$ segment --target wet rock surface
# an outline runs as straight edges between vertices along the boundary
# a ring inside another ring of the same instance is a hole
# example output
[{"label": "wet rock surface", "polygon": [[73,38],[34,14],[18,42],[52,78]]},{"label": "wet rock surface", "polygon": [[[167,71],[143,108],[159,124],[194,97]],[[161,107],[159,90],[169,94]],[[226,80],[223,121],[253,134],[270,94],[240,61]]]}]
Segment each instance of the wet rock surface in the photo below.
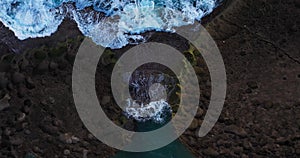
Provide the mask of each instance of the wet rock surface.
[{"label": "wet rock surface", "polygon": [[[237,0],[231,2],[219,15],[207,23],[206,27],[213,37],[218,45],[224,60],[227,72],[227,96],[223,110],[218,122],[209,134],[202,138],[197,137],[197,131],[202,122],[209,104],[210,92],[209,74],[205,63],[201,57],[197,57],[195,68],[199,81],[202,94],[196,118],[188,129],[180,138],[197,157],[211,157],[215,156],[228,157],[299,157],[300,151],[300,102],[299,98],[300,94],[299,33],[299,2],[295,0],[282,1],[274,0],[267,1],[261,0]],[[14,42],[16,40],[11,32],[1,30],[0,59],[0,157],[23,157],[27,158],[44,157],[111,157],[116,150],[104,145],[89,133],[82,123],[77,113],[73,102],[71,77],[73,61],[80,42],[77,41],[78,30],[74,27],[67,27],[68,25],[73,26],[72,22],[66,22],[53,37],[38,39],[31,39],[24,42]],[[102,64],[98,65],[98,70],[96,87],[104,87],[97,90],[99,99],[103,104],[104,111],[116,124],[126,129],[134,131],[136,122],[125,117],[120,109],[116,107],[110,91],[110,74],[112,70],[112,62]],[[172,45],[182,52],[188,49],[188,42],[167,33],[156,33],[148,40],[162,42]],[[60,37],[60,33],[66,31],[70,33],[71,41],[64,40],[67,36]],[[132,46],[128,46],[121,50],[116,50],[116,58]],[[57,46],[57,41],[64,43],[66,47],[61,50],[61,45],[55,49],[49,49]],[[25,46],[29,51],[22,51]],[[36,45],[42,49],[35,49]],[[17,52],[22,54],[12,54]]]}]

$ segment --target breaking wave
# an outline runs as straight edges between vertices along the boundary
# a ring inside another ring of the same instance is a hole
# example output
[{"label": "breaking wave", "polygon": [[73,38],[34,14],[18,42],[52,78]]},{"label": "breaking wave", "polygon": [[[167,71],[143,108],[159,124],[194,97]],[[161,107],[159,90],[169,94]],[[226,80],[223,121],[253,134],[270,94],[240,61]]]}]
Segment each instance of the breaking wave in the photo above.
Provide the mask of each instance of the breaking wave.
[{"label": "breaking wave", "polygon": [[62,22],[64,18],[72,18],[77,24],[79,29],[84,35],[92,38],[94,42],[105,47],[120,48],[128,44],[138,43],[145,40],[141,33],[152,30],[159,31],[174,32],[173,28],[194,23],[194,19],[200,21],[202,17],[212,12],[215,7],[220,3],[220,0],[0,0],[0,20],[3,24],[14,32],[17,37],[21,40],[32,38],[49,36],[56,31],[58,27]]},{"label": "breaking wave", "polygon": [[130,99],[127,99],[127,106],[125,110],[125,114],[130,118],[134,118],[135,120],[144,122],[150,120],[151,120],[157,123],[163,123],[166,119],[168,116],[168,114],[171,114],[172,110],[170,105],[165,100],[153,101],[148,104],[139,104],[135,101]]}]

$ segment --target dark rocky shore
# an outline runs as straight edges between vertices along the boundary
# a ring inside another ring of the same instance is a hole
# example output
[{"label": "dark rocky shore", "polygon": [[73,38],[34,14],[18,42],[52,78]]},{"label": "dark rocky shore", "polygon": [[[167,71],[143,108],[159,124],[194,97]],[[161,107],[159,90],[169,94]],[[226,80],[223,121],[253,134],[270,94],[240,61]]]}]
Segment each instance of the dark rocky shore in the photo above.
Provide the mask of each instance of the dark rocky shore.
[{"label": "dark rocky shore", "polygon": [[[211,157],[215,156],[228,157],[300,157],[300,151],[300,18],[300,2],[296,0],[281,1],[277,0],[233,0],[227,2],[204,20],[204,24],[218,45],[226,66],[227,76],[227,95],[225,104],[219,120],[209,134],[202,138],[197,137],[197,130],[201,124],[209,103],[210,91],[209,73],[201,56],[196,56],[194,68],[198,76],[201,90],[201,102],[196,117],[190,127],[180,138],[181,142],[185,144],[197,157]],[[74,22],[65,20],[57,32],[50,37],[31,39],[20,41],[8,29],[1,25],[0,34],[0,157],[19,157],[23,158],[46,157],[52,158],[57,157],[110,157],[118,151],[105,145],[92,136],[84,126],[77,114],[73,100],[71,83],[72,66],[79,46],[83,38]],[[99,63],[96,76],[96,83],[99,99],[108,116],[117,124],[129,130],[134,130],[134,121],[127,119],[115,105],[111,95],[109,78],[115,60],[124,52],[134,46],[128,46],[119,50],[108,50]],[[174,35],[166,33],[154,33],[149,40],[169,44],[182,52],[189,48],[188,42]]]}]

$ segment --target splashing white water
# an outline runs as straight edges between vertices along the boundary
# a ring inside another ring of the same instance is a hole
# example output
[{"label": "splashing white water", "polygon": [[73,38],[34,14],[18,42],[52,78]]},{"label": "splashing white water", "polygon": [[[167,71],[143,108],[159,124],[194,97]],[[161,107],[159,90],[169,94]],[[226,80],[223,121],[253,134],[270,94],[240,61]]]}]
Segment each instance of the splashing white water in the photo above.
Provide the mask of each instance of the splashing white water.
[{"label": "splashing white water", "polygon": [[125,114],[129,117],[133,118],[138,121],[146,121],[151,120],[155,122],[161,122],[165,121],[165,118],[167,114],[172,112],[170,105],[164,100],[163,99],[158,101],[152,101],[148,104],[139,104],[134,101],[133,101],[130,99],[128,99],[127,102],[127,106],[125,110]]},{"label": "splashing white water", "polygon": [[[204,16],[212,12],[214,8],[218,5],[220,0],[145,0],[136,0],[132,1],[128,0],[0,0],[0,21],[6,26],[11,29],[20,40],[25,40],[23,39],[49,36],[56,31],[58,27],[62,22],[65,17],[69,17],[76,21],[80,30],[83,34],[92,38],[94,42],[105,47],[120,48],[130,43],[137,43],[145,40],[145,38],[139,34],[150,30],[163,31],[174,31],[173,28],[194,23],[194,20],[199,20]],[[86,7],[92,7],[92,10]]]}]

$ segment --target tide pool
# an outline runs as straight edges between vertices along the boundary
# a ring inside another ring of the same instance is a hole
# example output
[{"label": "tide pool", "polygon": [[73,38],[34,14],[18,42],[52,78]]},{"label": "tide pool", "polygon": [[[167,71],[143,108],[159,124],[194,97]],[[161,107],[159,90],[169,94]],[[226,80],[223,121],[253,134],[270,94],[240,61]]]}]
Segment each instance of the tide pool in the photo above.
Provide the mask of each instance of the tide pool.
[{"label": "tide pool", "polygon": [[186,147],[178,140],[176,140],[170,144],[160,149],[155,150],[147,152],[135,152],[137,153],[131,152],[122,152],[124,151],[119,152],[113,157],[111,158],[195,158],[190,151],[188,151]]},{"label": "tide pool", "polygon": [[[195,156],[178,140],[176,140],[164,147],[156,150],[145,152],[130,152],[120,151],[113,157],[111,158],[195,158]],[[153,121],[137,122],[137,132],[144,132],[154,130],[159,128],[165,125],[171,119],[171,115],[169,112],[169,116],[166,112],[167,115],[166,120],[167,121],[159,123],[155,121]]]}]

